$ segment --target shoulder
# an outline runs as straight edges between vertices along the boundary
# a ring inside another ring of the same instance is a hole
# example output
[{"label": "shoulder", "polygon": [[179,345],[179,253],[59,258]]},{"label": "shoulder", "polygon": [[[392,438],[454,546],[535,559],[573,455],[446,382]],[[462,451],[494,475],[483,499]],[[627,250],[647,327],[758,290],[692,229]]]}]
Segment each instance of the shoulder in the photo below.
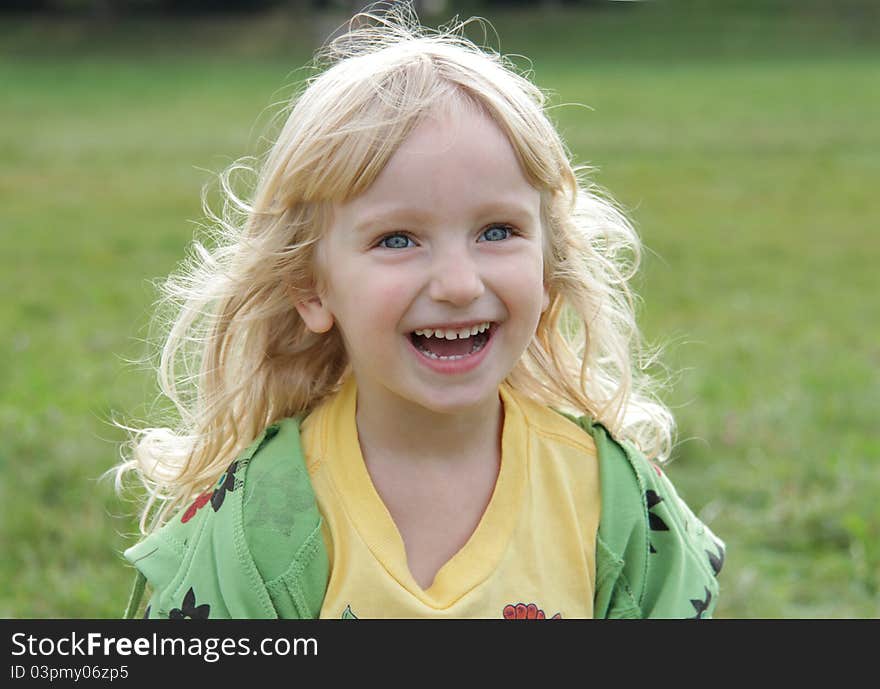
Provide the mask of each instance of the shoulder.
[{"label": "shoulder", "polygon": [[243,498],[243,527],[249,550],[262,578],[271,589],[295,564],[304,565],[299,551],[303,544],[313,542],[322,521],[307,468],[303,450],[299,418],[285,419],[270,427],[269,432],[251,459],[246,469]]},{"label": "shoulder", "polygon": [[[284,558],[293,558],[297,552],[277,548],[279,535],[289,535],[288,547],[293,548],[306,528],[312,536],[319,519],[316,509],[311,523],[305,518],[311,506],[303,497],[284,506],[289,498],[310,490],[299,451],[298,419],[285,419],[269,426],[226,469],[210,491],[204,493],[162,527],[125,551],[124,555],[146,578],[153,592],[148,613],[150,617],[273,618],[278,616],[278,605],[274,599],[271,580],[265,576],[266,562],[275,567]],[[280,570],[283,575],[290,564],[289,559]],[[293,529],[295,522],[302,528]]]},{"label": "shoulder", "polygon": [[710,617],[715,607],[719,591],[718,576],[725,558],[725,546],[681,499],[667,474],[630,443],[617,439],[601,424],[587,417],[567,417],[593,437],[598,455],[602,505],[597,546],[596,615],[615,617]]},{"label": "shoulder", "polygon": [[591,435],[583,432],[583,428],[572,422],[575,417],[568,417],[518,392],[512,388],[502,388],[502,395],[507,410],[512,403],[521,416],[522,422],[531,435],[546,442],[568,446],[582,455],[596,457],[596,449],[594,441]]}]

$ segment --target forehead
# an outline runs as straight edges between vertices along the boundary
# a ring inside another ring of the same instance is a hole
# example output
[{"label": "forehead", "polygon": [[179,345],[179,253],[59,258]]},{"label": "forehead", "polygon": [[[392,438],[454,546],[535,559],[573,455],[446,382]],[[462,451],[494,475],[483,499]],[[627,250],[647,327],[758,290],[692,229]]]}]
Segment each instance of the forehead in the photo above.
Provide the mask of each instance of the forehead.
[{"label": "forehead", "polygon": [[500,127],[481,107],[469,101],[457,100],[430,111],[424,116],[391,157],[385,167],[366,191],[343,205],[349,211],[358,213],[385,208],[412,208],[429,216],[434,210],[448,212],[450,201],[462,209],[488,205],[516,205],[537,211],[540,194],[526,178],[512,145]]}]

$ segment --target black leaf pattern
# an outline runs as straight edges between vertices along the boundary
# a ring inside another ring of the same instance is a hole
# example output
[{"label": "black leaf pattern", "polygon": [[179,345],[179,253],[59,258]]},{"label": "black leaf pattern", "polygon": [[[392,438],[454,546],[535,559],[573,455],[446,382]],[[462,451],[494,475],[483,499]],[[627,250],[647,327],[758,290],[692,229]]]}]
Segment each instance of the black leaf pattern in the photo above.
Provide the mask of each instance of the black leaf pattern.
[{"label": "black leaf pattern", "polygon": [[194,590],[190,587],[185,596],[182,604],[180,608],[172,609],[169,614],[169,619],[181,620],[184,619],[208,619],[210,610],[209,604],[204,604],[197,606],[195,605],[196,601]]},{"label": "black leaf pattern", "polygon": [[697,613],[692,619],[702,619],[702,615],[708,610],[712,598],[710,590],[704,587],[705,595],[705,599],[691,599],[690,601]]},{"label": "black leaf pattern", "polygon": [[668,531],[669,528],[662,518],[649,511],[654,507],[664,500],[654,490],[648,490],[645,494],[646,501],[649,512],[649,526],[652,531]]},{"label": "black leaf pattern", "polygon": [[218,484],[211,497],[212,507],[216,513],[223,504],[227,492],[232,492],[235,488],[235,473],[238,467],[238,461],[234,461],[228,468],[226,472],[218,479]]},{"label": "black leaf pattern", "polygon": [[723,547],[718,546],[718,552],[716,555],[710,551],[705,551],[707,555],[714,574],[717,577],[723,566],[725,558],[725,552]]}]

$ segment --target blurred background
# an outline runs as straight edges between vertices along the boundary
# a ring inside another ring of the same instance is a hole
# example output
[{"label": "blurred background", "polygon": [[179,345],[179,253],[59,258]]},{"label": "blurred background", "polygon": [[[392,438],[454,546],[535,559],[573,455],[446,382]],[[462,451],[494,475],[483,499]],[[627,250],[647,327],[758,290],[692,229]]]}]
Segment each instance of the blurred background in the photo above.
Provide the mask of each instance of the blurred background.
[{"label": "blurred background", "polygon": [[[422,21],[434,27],[455,15],[488,17],[498,34],[471,36],[495,48],[530,58],[536,82],[553,93],[553,114],[577,162],[594,166],[593,178],[625,207],[648,248],[638,281],[641,320],[647,341],[664,345],[672,384],[666,396],[679,421],[679,439],[668,472],[685,499],[728,545],[718,617],[880,617],[880,281],[876,267],[880,258],[880,4],[872,0],[729,0],[481,2],[421,1]],[[304,76],[312,51],[357,8],[354,3],[300,0],[0,0],[0,425],[0,617],[120,617],[133,575],[120,553],[137,539],[135,492],[121,500],[101,474],[117,462],[122,436],[112,419],[140,425],[153,417],[157,389],[150,369],[127,362],[144,358],[155,281],[176,268],[203,217],[199,194],[216,186],[216,174],[241,155],[259,153],[274,114]]]}]

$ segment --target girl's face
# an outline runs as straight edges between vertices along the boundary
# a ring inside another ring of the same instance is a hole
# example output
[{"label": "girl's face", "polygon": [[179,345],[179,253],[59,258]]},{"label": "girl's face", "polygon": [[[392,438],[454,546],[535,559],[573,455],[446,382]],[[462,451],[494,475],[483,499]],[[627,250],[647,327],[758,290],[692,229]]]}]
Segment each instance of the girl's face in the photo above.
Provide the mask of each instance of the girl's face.
[{"label": "girl's face", "polygon": [[407,404],[439,413],[464,412],[497,397],[499,387],[532,339],[542,312],[548,307],[548,292],[544,283],[539,192],[526,181],[509,141],[492,119],[474,106],[464,105],[444,109],[420,122],[367,191],[349,202],[335,205],[330,226],[318,248],[321,288],[317,297],[296,306],[311,331],[326,332],[335,323],[341,332],[361,397],[391,410]]}]

